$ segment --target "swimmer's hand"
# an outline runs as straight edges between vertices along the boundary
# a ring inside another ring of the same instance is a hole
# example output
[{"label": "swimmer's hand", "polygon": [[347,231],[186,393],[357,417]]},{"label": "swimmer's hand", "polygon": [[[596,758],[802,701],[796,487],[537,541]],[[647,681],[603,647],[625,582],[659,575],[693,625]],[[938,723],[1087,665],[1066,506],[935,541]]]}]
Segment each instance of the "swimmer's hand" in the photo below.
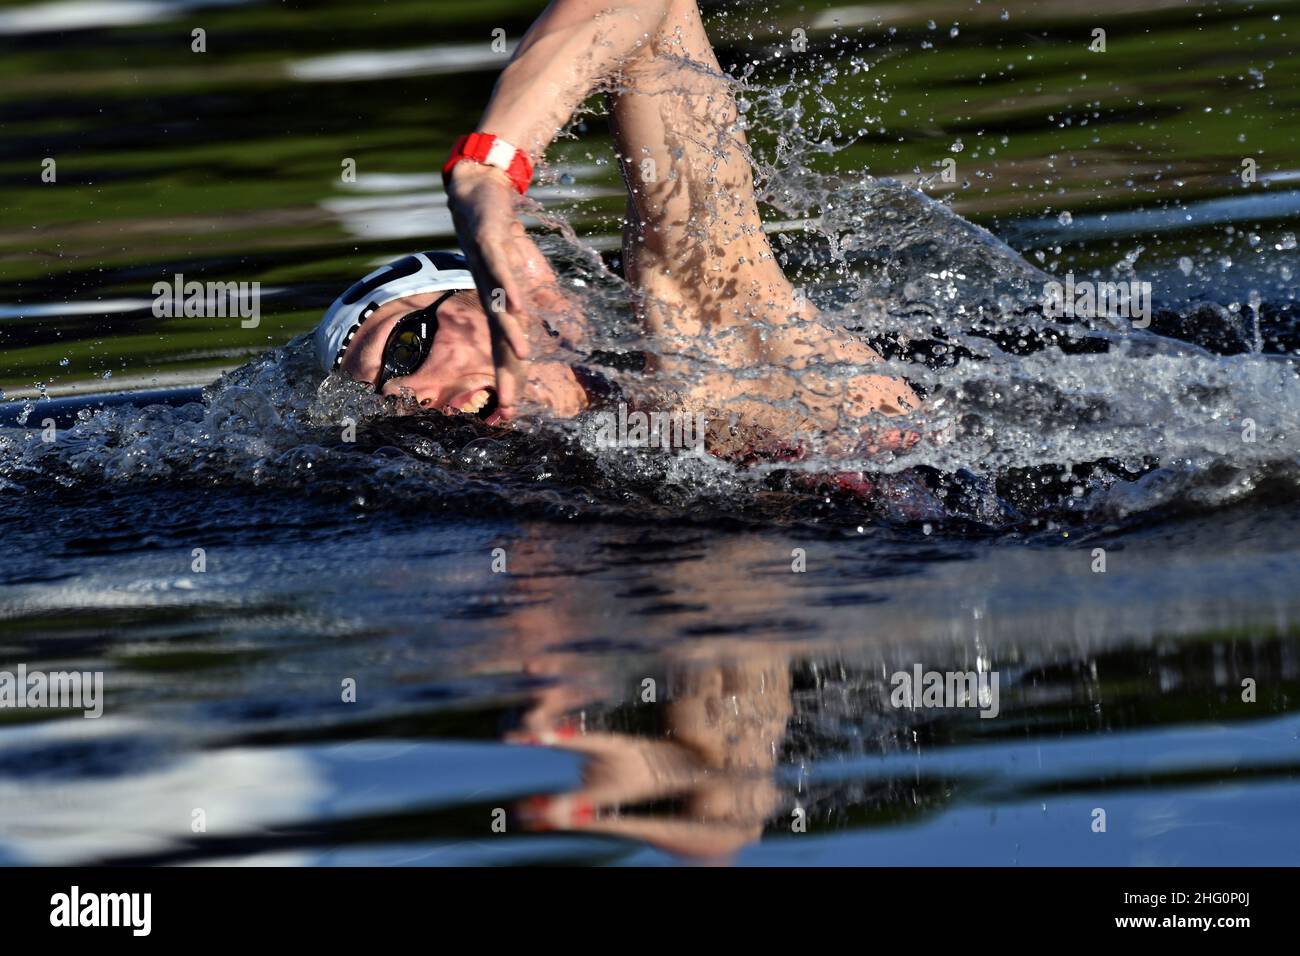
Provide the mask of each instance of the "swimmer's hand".
[{"label": "swimmer's hand", "polygon": [[522,398],[527,380],[526,364],[533,353],[530,338],[547,339],[542,322],[548,321],[570,340],[574,339],[573,308],[561,292],[556,276],[535,242],[528,236],[516,212],[517,193],[504,173],[495,167],[462,161],[453,168],[448,186],[448,201],[459,240],[473,275],[489,327],[500,412],[508,418]]}]

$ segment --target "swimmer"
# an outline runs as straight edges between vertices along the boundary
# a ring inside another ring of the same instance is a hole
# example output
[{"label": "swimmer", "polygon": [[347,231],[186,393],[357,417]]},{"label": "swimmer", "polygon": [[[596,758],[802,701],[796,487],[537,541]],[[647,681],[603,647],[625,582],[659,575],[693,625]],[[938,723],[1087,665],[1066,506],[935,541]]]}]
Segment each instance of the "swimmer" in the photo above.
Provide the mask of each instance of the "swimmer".
[{"label": "swimmer", "polygon": [[[561,418],[576,415],[607,396],[605,379],[572,359],[587,338],[585,324],[520,220],[517,202],[550,142],[593,91],[605,91],[628,199],[623,238],[625,278],[640,293],[639,318],[655,345],[651,374],[671,386],[672,404],[681,409],[720,411],[787,438],[878,413],[897,414],[919,403],[909,384],[895,377],[858,371],[881,360],[869,346],[823,326],[783,273],[762,227],[747,149],[731,84],[721,71],[694,0],[626,0],[614,8],[599,0],[554,0],[527,32],[499,79],[475,133],[460,138],[442,172],[463,256],[418,252],[360,280],[332,305],[314,335],[321,368],[369,384],[380,394],[409,397],[425,408],[506,423],[530,402]],[[855,375],[833,375],[835,365],[856,365]]]}]

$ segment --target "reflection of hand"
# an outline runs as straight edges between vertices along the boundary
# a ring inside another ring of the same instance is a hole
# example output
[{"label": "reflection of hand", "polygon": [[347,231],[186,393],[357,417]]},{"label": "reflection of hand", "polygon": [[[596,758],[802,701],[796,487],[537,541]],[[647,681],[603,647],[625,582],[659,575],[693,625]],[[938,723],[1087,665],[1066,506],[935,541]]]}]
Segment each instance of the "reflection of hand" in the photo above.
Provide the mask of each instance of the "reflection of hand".
[{"label": "reflection of hand", "polygon": [[[683,689],[664,704],[669,738],[659,739],[603,732],[581,732],[577,723],[556,713],[556,697],[544,694],[523,721],[526,730],[506,736],[509,742],[549,745],[586,756],[581,787],[569,793],[537,796],[524,801],[519,812],[533,829],[594,832],[640,840],[670,852],[697,858],[722,858],[757,839],[779,803],[779,791],[772,778],[775,756],[791,708],[785,660],[724,665],[690,665],[679,684]],[[627,814],[623,809],[671,799],[675,809],[668,814]]]},{"label": "reflection of hand", "polygon": [[[571,730],[543,735],[555,747],[584,755],[583,785],[570,793],[534,796],[522,802],[519,811],[527,827],[536,830],[584,831],[638,840],[675,854],[697,858],[718,858],[734,852],[760,838],[764,823],[776,809],[779,793],[770,776],[733,773],[719,774],[686,748],[671,742],[608,733],[579,733]],[[650,803],[676,797],[682,804],[676,814],[626,814],[622,808]]]}]

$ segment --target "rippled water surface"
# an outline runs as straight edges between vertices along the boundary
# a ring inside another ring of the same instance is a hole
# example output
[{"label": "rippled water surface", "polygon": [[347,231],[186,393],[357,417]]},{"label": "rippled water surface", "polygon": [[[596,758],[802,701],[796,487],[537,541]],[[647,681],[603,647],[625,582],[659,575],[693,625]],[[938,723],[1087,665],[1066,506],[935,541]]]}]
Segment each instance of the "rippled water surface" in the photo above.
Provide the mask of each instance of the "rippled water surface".
[{"label": "rippled water surface", "polygon": [[[103,671],[104,717],[0,708],[0,862],[601,863],[1293,864],[1299,862],[1300,400],[1296,385],[1298,12],[1288,3],[976,3],[704,5],[719,58],[738,84],[776,250],[831,323],[872,340],[929,398],[914,425],[928,437],[906,452],[758,463],[598,453],[579,424],[542,423],[513,436],[432,416],[389,417],[356,390],[311,378],[294,338],[359,274],[413,249],[454,245],[436,168],[452,136],[473,126],[501,62],[490,32],[519,36],[537,10],[523,3],[0,3],[0,412],[0,669]],[[556,145],[537,191],[541,217],[574,228],[547,241],[611,349],[644,347],[622,320],[617,237],[624,203],[602,108],[595,108]],[[1041,314],[1042,283],[1063,275],[1152,283],[1151,328],[1051,321]],[[262,283],[262,321],[153,317],[151,287],[179,271],[188,278]],[[891,675],[914,668],[998,675],[998,712],[892,706]],[[356,442],[339,440],[343,415],[360,420]],[[191,53],[192,29],[206,29],[207,53]]]}]

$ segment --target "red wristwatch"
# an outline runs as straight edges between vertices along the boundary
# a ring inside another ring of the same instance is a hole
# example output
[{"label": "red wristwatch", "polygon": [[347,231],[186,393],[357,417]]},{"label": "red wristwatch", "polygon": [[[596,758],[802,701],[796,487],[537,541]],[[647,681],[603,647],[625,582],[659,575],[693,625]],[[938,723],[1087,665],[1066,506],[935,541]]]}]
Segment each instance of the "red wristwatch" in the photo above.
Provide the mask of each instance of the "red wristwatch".
[{"label": "red wristwatch", "polygon": [[466,159],[503,169],[521,194],[525,194],[533,174],[532,163],[524,152],[492,134],[484,133],[471,133],[460,137],[442,171],[445,188],[448,182],[451,170],[459,162]]}]

